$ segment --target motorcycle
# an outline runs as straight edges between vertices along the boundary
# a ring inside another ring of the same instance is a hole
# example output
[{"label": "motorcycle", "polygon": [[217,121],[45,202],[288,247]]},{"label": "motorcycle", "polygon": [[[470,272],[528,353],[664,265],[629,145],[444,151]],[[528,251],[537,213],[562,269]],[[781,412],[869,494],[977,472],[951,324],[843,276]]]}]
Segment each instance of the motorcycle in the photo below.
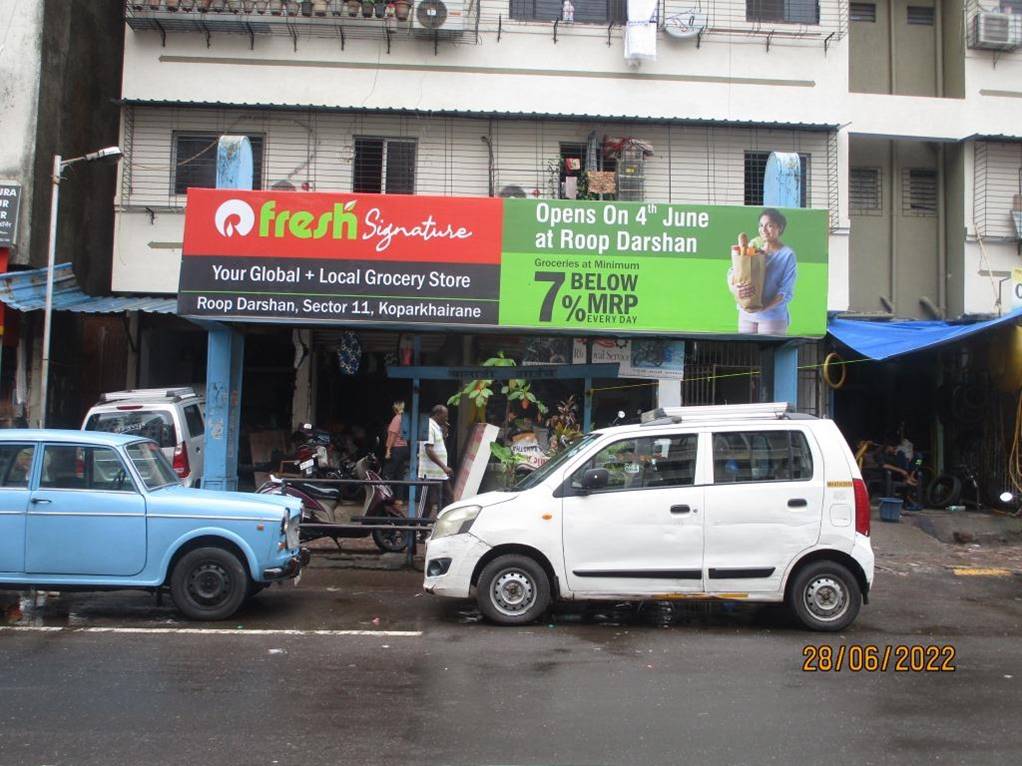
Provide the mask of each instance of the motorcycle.
[{"label": "motorcycle", "polygon": [[[320,484],[308,473],[309,479],[283,479],[273,474],[256,490],[257,494],[286,494],[301,500],[301,520],[304,524],[300,531],[300,540],[307,541],[330,536],[336,543],[338,538],[350,539],[371,536],[377,547],[385,553],[398,553],[406,548],[406,531],[399,529],[360,529],[353,517],[393,517],[396,522],[405,520],[405,514],[398,508],[391,489],[385,484],[345,485]],[[371,451],[353,465],[352,473],[354,478],[379,481],[379,462]],[[345,489],[351,487],[365,491],[361,508],[345,498]],[[307,524],[339,524],[350,525],[343,529],[315,530],[308,528]],[[307,458],[297,466],[304,473],[316,468],[316,459]],[[323,469],[325,475],[316,478],[329,478],[334,469]],[[307,465],[311,459],[314,465]]]}]

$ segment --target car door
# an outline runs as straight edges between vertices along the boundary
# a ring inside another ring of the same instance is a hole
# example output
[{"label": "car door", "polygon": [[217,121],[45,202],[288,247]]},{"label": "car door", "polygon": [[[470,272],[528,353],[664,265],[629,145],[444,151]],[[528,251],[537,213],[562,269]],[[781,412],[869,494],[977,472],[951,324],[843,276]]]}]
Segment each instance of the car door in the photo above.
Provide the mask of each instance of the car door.
[{"label": "car door", "polygon": [[17,573],[24,571],[24,560],[26,515],[29,499],[29,484],[35,450],[35,444],[2,443],[0,447],[0,572]]},{"label": "car door", "polygon": [[[702,591],[703,488],[695,485],[698,434],[679,433],[670,435],[630,436],[605,445],[594,457],[567,477],[562,489],[562,534],[567,586],[577,594],[645,595]],[[605,489],[585,492],[580,481],[584,470],[603,467],[610,475]]]},{"label": "car door", "polygon": [[815,545],[819,541],[824,491],[823,463],[819,449],[811,435],[798,428],[784,429],[717,429],[712,435],[713,484],[706,487],[706,547],[705,558],[707,590],[713,592],[779,591],[785,570],[797,554]]},{"label": "car door", "polygon": [[145,502],[117,451],[110,447],[67,444],[45,444],[42,449],[42,463],[37,487],[30,495],[26,526],[25,571],[29,573],[105,576],[130,576],[142,571],[146,560],[146,525]]}]

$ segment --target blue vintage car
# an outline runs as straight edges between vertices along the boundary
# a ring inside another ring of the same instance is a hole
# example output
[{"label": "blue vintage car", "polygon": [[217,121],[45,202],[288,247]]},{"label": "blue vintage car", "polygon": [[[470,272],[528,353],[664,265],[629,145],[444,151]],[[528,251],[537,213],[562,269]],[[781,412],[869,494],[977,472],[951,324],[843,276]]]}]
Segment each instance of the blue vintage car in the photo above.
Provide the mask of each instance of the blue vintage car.
[{"label": "blue vintage car", "polygon": [[247,599],[274,581],[297,577],[309,554],[299,547],[300,501],[287,497],[183,488],[157,443],[147,439],[111,433],[56,430],[0,430],[0,589],[39,587],[55,590],[140,588],[151,589],[169,588],[175,604],[186,617],[203,620],[226,619]]}]

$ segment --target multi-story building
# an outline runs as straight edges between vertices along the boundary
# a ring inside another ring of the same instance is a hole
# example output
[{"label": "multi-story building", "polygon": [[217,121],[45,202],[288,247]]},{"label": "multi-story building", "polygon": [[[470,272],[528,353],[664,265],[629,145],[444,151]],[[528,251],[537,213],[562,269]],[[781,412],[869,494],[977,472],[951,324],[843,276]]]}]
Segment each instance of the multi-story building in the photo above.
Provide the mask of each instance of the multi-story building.
[{"label": "multi-story building", "polygon": [[[116,102],[120,89],[124,5],[118,0],[48,0],[37,2],[0,0],[0,120],[4,139],[0,144],[0,183],[20,190],[20,210],[7,265],[11,271],[46,265],[49,240],[53,155],[73,158],[117,143],[120,109]],[[52,346],[50,422],[73,426],[80,422],[82,404],[108,386],[123,384],[123,342],[111,342],[111,335],[120,335],[120,320],[61,312],[54,316],[54,335],[62,340]],[[113,200],[116,176],[113,167],[82,162],[65,171],[67,189],[59,208],[56,262],[71,264],[79,287],[91,293],[108,293],[113,242]],[[37,312],[21,314],[8,308],[0,372],[0,423],[39,422],[39,405],[42,316]],[[104,359],[105,364],[94,365],[94,358]]]},{"label": "multi-story building", "polygon": [[[1017,79],[1022,65],[1022,9],[1017,2],[786,0],[435,0],[377,5],[327,0],[308,2],[128,0],[126,10],[121,141],[125,151],[117,197],[112,279],[113,291],[173,294],[178,287],[186,189],[215,183],[215,142],[221,134],[247,134],[253,147],[255,186],[260,189],[482,197],[569,198],[578,194],[579,168],[621,171],[606,138],[635,138],[645,150],[629,179],[617,171],[616,199],[692,205],[761,205],[764,169],[771,151],[799,154],[802,206],[827,211],[827,310],[885,317],[947,318],[1004,311],[1018,251],[1017,215],[1022,169]],[[679,326],[670,336],[689,339],[681,398],[690,403],[755,400],[776,394],[778,376],[790,380],[795,361],[778,343],[731,336],[700,337]],[[141,382],[165,383],[170,375],[198,377],[204,364],[205,337],[169,320],[149,320],[142,348]],[[260,349],[277,361],[247,362],[280,378],[245,389],[249,406],[279,404],[290,389],[292,348],[331,348],[340,329],[264,329]],[[377,407],[348,384],[311,374],[293,399],[293,417],[344,417],[326,402],[343,395]],[[476,361],[512,338],[425,336],[426,347],[449,363]],[[829,402],[813,366],[822,358],[826,342],[811,338],[800,346],[799,407],[826,410]],[[363,351],[395,351],[398,335],[377,329],[362,334]],[[644,58],[625,58],[629,16],[635,29],[651,18],[656,31],[627,43],[641,48]],[[676,395],[661,383],[658,393],[669,400]]]}]

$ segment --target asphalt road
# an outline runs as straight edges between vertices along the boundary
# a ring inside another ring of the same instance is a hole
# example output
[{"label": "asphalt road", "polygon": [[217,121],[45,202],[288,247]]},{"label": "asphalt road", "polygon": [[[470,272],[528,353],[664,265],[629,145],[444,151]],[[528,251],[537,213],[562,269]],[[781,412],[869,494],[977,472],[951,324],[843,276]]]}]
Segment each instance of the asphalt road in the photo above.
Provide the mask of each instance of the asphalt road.
[{"label": "asphalt road", "polygon": [[[417,572],[352,570],[335,557],[321,556],[298,588],[275,588],[262,594],[230,623],[198,625],[180,620],[172,608],[140,593],[67,594],[39,601],[7,599],[7,622],[0,622],[0,765],[87,764],[596,764],[931,763],[1004,764],[1022,759],[1022,550],[950,548],[904,525],[875,530],[878,570],[873,599],[850,630],[838,636],[802,632],[778,609],[681,604],[603,605],[556,610],[547,623],[516,629],[489,627],[470,605],[421,595]],[[845,651],[856,646],[940,645],[953,647],[955,672],[803,671],[804,647],[825,645]],[[978,576],[955,574],[954,564],[1001,568]]]}]

